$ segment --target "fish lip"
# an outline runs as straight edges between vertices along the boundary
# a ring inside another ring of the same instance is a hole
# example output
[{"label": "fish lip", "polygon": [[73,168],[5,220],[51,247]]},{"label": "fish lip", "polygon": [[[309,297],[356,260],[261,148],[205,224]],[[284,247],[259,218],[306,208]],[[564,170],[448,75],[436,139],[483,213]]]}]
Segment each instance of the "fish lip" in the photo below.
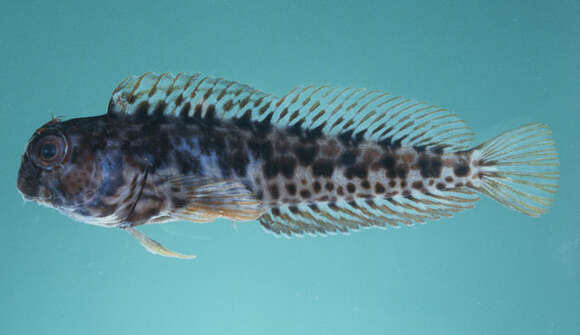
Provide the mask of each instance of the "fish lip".
[{"label": "fish lip", "polygon": [[34,201],[35,199],[31,196],[24,193],[18,188],[17,187],[19,194],[20,192],[21,197],[26,201]]},{"label": "fish lip", "polygon": [[[38,196],[32,196],[27,194],[23,192],[18,188],[17,188],[19,193],[25,201],[29,201],[48,204],[51,204],[53,199],[54,199],[54,195],[52,192],[44,190],[40,191]],[[41,195],[40,196],[40,194],[45,193]],[[43,195],[47,194],[48,192],[48,195]]]}]

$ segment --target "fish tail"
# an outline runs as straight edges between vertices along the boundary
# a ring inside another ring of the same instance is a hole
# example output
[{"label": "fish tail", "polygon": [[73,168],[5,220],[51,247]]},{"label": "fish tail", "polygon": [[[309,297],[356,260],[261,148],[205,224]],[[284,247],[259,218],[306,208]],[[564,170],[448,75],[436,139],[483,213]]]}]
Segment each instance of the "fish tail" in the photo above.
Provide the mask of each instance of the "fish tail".
[{"label": "fish tail", "polygon": [[559,170],[558,156],[552,134],[547,125],[540,123],[532,123],[505,132],[483,143],[475,148],[474,163],[479,166],[479,177],[481,182],[478,188],[481,192],[507,207],[531,216],[538,216],[546,213],[553,202],[553,198],[558,188]]}]

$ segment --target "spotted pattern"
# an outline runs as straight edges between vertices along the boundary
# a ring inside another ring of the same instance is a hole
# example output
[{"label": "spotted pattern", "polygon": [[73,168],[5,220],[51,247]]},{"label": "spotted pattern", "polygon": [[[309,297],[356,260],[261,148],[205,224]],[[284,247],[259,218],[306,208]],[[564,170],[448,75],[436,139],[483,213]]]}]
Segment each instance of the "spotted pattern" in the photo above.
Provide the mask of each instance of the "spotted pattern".
[{"label": "spotted pattern", "polygon": [[[57,128],[66,133],[71,142],[70,162],[74,167],[62,175],[46,177],[46,171],[39,171],[25,156],[19,175],[19,189],[33,199],[52,192],[62,195],[53,199],[52,206],[67,209],[73,216],[90,223],[112,226],[137,225],[152,221],[159,222],[170,219],[169,214],[179,210],[186,210],[190,204],[187,182],[181,186],[168,182],[168,176],[194,181],[207,179],[216,180],[234,180],[246,186],[267,209],[283,205],[296,206],[306,203],[312,205],[322,202],[329,203],[359,199],[390,198],[400,196],[411,198],[419,193],[430,194],[465,186],[472,187],[479,174],[471,159],[472,151],[453,153],[438,148],[406,147],[399,142],[387,139],[377,143],[365,141],[361,136],[347,132],[335,137],[323,135],[321,128],[308,130],[297,124],[283,129],[270,124],[271,115],[258,122],[252,119],[252,104],[248,104],[246,112],[236,119],[222,119],[217,117],[217,106],[210,104],[194,104],[176,101],[176,113],[171,115],[166,114],[167,105],[161,101],[152,106],[146,101],[141,102],[132,115],[112,113],[98,117],[57,122],[43,128]],[[45,185],[48,177],[60,180],[58,192],[50,191]]]},{"label": "spotted pattern", "polygon": [[[294,126],[287,129],[276,129],[261,141],[272,144],[275,149],[266,155],[256,152],[255,157],[270,157],[261,162],[261,169],[256,169],[256,175],[262,176],[270,182],[279,185],[279,191],[284,194],[271,194],[265,189],[265,206],[276,206],[286,204],[293,204],[327,202],[331,199],[341,199],[351,201],[357,198],[388,198],[400,195],[411,198],[416,192],[428,194],[455,188],[457,183],[465,179],[464,170],[460,165],[469,162],[470,151],[459,154],[446,153],[440,148],[404,147],[399,142],[386,140],[379,143],[368,142],[360,138],[349,139],[350,134],[333,137],[326,136],[318,132],[314,133]],[[288,173],[281,172],[285,166]],[[278,149],[276,143],[283,143]]]}]

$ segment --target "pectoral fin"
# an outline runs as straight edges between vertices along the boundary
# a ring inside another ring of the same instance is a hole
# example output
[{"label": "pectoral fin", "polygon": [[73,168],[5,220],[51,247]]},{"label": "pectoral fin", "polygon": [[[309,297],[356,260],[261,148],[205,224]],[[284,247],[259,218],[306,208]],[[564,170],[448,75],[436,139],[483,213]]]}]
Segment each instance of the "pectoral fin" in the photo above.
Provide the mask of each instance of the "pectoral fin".
[{"label": "pectoral fin", "polygon": [[192,259],[196,257],[195,255],[189,255],[183,254],[176,252],[171,251],[167,249],[162,245],[158,242],[150,238],[146,235],[133,227],[128,227],[130,228],[125,228],[126,231],[139,241],[141,245],[151,253],[163,256],[184,259]]},{"label": "pectoral fin", "polygon": [[176,198],[183,199],[186,204],[185,207],[180,208],[171,214],[174,218],[188,220],[195,222],[209,222],[221,217],[236,221],[247,221],[254,220],[264,213],[261,201],[257,199],[253,193],[244,185],[236,181],[229,180],[209,179],[199,179],[188,177],[178,177],[169,180],[173,187],[171,188],[180,190],[171,194]]}]

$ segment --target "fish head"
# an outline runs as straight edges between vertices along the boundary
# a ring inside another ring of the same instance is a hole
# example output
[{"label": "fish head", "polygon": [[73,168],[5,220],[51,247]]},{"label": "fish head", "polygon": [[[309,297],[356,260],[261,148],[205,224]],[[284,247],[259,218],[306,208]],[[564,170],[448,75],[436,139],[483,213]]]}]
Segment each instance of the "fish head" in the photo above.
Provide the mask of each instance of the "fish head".
[{"label": "fish head", "polygon": [[86,208],[88,204],[94,201],[105,180],[101,155],[97,153],[107,144],[100,144],[101,148],[94,143],[105,134],[98,134],[99,129],[98,122],[85,122],[81,119],[75,119],[64,122],[54,119],[36,130],[29,141],[25,152],[22,156],[21,164],[18,172],[17,187],[24,198],[46,206],[55,208],[72,216],[80,210]]}]

